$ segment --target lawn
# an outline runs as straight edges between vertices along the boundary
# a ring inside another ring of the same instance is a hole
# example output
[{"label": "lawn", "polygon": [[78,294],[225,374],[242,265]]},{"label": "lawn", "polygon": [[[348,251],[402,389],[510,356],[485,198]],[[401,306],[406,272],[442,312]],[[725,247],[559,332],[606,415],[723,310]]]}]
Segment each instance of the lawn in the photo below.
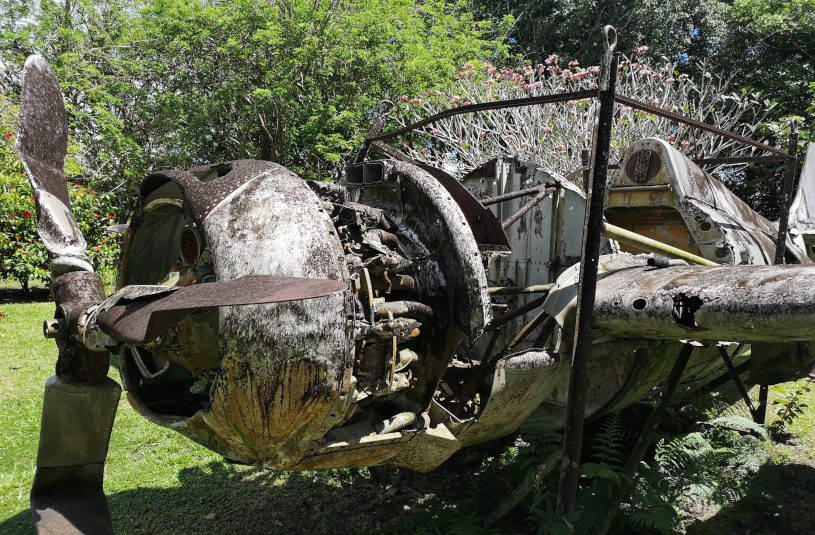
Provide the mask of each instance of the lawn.
[{"label": "lawn", "polygon": [[[440,507],[454,507],[472,489],[487,485],[494,476],[482,468],[487,453],[477,451],[458,456],[427,476],[391,469],[372,475],[368,470],[340,470],[324,472],[278,473],[256,468],[231,465],[207,450],[174,433],[146,422],[122,398],[112,435],[104,488],[109,498],[116,533],[123,534],[341,533],[412,532]],[[26,535],[35,533],[27,503],[35,462],[44,382],[53,372],[57,351],[52,341],[42,338],[42,321],[53,316],[53,305],[44,291],[26,302],[0,288],[0,493],[0,534]],[[758,500],[723,508],[701,508],[692,512],[697,521],[687,532],[700,535],[719,533],[777,533],[802,534],[815,532],[810,519],[815,508],[815,418],[810,407],[791,425],[792,437],[786,444],[765,442],[772,459],[767,468],[780,471],[782,484]],[[498,526],[507,533],[531,533],[521,511]],[[806,393],[804,402],[813,406],[815,392]],[[110,375],[118,381],[118,371],[112,366]],[[731,394],[734,411],[741,410]],[[796,384],[783,385],[790,390]]]}]

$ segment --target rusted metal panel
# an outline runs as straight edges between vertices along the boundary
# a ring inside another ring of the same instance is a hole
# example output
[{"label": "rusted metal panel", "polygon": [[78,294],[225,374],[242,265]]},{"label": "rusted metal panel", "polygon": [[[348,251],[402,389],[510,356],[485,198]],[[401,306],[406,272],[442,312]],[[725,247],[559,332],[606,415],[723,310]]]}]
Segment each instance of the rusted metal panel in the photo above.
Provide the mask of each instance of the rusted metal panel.
[{"label": "rusted metal panel", "polygon": [[456,435],[456,439],[466,446],[488,441],[514,432],[520,425],[549,395],[568,371],[568,365],[564,366],[556,356],[546,351],[538,349],[529,349],[506,357],[497,362],[492,384],[492,389],[486,405],[474,423]]},{"label": "rusted metal panel", "polygon": [[429,173],[441,183],[461,209],[478,245],[483,247],[488,245],[491,249],[502,250],[509,250],[510,246],[507,236],[493,212],[486,208],[457,180],[449,174],[440,169],[424,164],[417,165]]},{"label": "rusted metal panel", "polygon": [[463,446],[443,423],[439,425],[416,433],[408,443],[402,446],[394,456],[387,460],[387,464],[405,468],[422,473],[426,473],[436,468],[452,456],[457,450]]},{"label": "rusted metal panel", "polygon": [[183,318],[196,310],[213,307],[268,303],[310,299],[339,293],[348,289],[347,284],[343,282],[311,278],[247,275],[238,279],[179,288],[177,291],[114,306],[98,315],[98,323],[101,329],[119,341],[134,345],[143,345],[154,340]]},{"label": "rusted metal panel", "polygon": [[[661,139],[650,138],[635,142],[626,151],[622,159],[629,164],[611,176],[607,213],[610,222],[627,229],[670,244],[719,263],[771,265],[775,250],[774,240],[777,233],[777,226],[753,210],[718,181]],[[652,164],[657,157],[661,165],[655,174],[650,166],[644,181],[638,182],[634,179],[637,158],[643,154],[648,154]],[[810,262],[801,248],[788,241],[788,249],[800,262]],[[651,225],[655,218],[648,216],[648,209],[657,209],[670,217],[655,225]],[[670,215],[674,209],[680,216],[685,225],[679,224],[675,215]]]},{"label": "rusted metal panel", "polygon": [[[811,339],[812,313],[810,289],[815,282],[815,269],[808,266],[757,266],[685,267],[649,268],[643,265],[644,257],[621,257],[613,259],[608,258],[607,267],[614,263],[617,268],[606,273],[600,282],[596,307],[596,328],[609,335],[632,338],[749,341],[806,341]],[[549,295],[556,295],[560,290],[557,286]],[[571,286],[568,295],[575,291]],[[626,262],[628,267],[620,270]]]},{"label": "rusted metal panel", "polygon": [[[353,361],[353,306],[350,291],[337,295],[296,302],[220,308],[220,361],[219,372],[210,389],[211,405],[203,418],[236,452],[278,468],[292,468],[308,453],[308,444],[318,438],[319,429],[338,396],[349,387],[344,383],[345,371]],[[212,256],[213,269],[220,280],[233,280],[245,275],[257,274],[319,278],[347,282],[349,277],[342,248],[334,226],[319,200],[306,184],[292,173],[282,170],[273,174],[266,173],[246,184],[239,196],[233,196],[215,208],[202,225]]]}]

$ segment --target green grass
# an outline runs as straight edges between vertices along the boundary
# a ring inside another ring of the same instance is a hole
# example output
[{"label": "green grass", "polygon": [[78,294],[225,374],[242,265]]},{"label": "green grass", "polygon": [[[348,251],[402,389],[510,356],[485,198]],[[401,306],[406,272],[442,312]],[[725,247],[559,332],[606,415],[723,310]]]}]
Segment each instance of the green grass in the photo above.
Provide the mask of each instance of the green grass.
[{"label": "green grass", "polygon": [[[105,492],[109,498],[116,534],[218,534],[287,533],[296,534],[331,533],[374,533],[395,529],[401,533],[414,532],[410,525],[427,526],[429,521],[419,515],[461,502],[469,489],[485,486],[494,475],[478,468],[480,451],[469,454],[475,461],[450,460],[443,468],[426,476],[389,469],[390,487],[374,481],[366,470],[341,470],[322,472],[278,473],[256,468],[230,465],[215,454],[173,432],[147,422],[132,409],[123,396],[113,430],[106,469]],[[54,315],[51,302],[0,303],[0,362],[0,535],[21,535],[35,534],[27,502],[35,465],[43,389],[46,378],[53,374],[57,351],[52,341],[42,338],[41,321]],[[789,428],[796,437],[790,444],[766,444],[775,463],[791,466],[815,467],[815,388],[803,400],[811,407]],[[743,514],[733,509],[699,524],[693,533],[739,533],[722,527],[727,515]],[[719,395],[736,413],[747,411],[728,385]],[[815,509],[814,501],[794,489],[782,497],[801,501],[804,512]],[[118,371],[112,366],[110,376],[118,381]],[[501,526],[508,533],[515,532],[513,526]],[[772,407],[768,412],[768,423],[774,418]],[[519,526],[522,532],[528,532],[529,525]],[[757,398],[756,387],[750,393]]]}]

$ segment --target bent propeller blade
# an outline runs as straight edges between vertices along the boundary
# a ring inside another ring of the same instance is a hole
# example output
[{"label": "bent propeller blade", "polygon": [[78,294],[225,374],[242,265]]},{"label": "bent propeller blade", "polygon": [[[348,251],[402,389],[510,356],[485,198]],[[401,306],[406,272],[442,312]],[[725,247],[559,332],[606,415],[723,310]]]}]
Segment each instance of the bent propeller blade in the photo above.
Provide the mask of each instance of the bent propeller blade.
[{"label": "bent propeller blade", "polygon": [[[100,307],[106,309],[98,315],[97,324],[104,333],[118,341],[133,345],[141,345],[151,342],[187,316],[200,309],[211,307],[259,304],[309,299],[337,294],[348,289],[347,283],[332,280],[256,275],[242,277],[236,280],[203,284],[185,287],[146,298],[106,307],[104,303]],[[115,302],[116,295],[110,299]]]},{"label": "bent propeller blade", "polygon": [[26,61],[23,73],[22,95],[15,150],[20,158],[34,192],[38,219],[38,232],[50,256],[51,272],[54,277],[70,271],[94,271],[86,253],[86,242],[70,210],[70,202],[64,168],[68,139],[68,122],[62,94],[56,76],[48,63],[42,56],[32,55]]}]

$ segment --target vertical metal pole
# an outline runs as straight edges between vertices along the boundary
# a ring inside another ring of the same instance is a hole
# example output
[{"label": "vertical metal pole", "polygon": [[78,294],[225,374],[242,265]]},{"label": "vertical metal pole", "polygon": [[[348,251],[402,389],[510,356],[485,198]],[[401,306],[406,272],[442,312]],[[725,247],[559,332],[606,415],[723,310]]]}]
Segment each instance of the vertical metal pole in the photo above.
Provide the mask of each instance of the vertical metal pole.
[{"label": "vertical metal pole", "polygon": [[588,149],[582,149],[581,152],[581,166],[586,168],[583,172],[583,183],[584,191],[588,196],[590,177],[591,170],[590,161],[591,151]]},{"label": "vertical metal pole", "polygon": [[[780,212],[778,233],[774,261],[775,266],[784,264],[788,227],[789,213],[792,200],[795,178],[797,150],[798,133],[793,131],[789,134],[788,143],[788,152],[791,156],[787,162],[784,183],[782,193],[782,200]],[[754,421],[763,426],[766,419],[766,411],[769,385],[759,384],[759,403],[753,414]]]},{"label": "vertical metal pole", "polygon": [[585,412],[588,366],[591,350],[591,339],[601,236],[603,228],[603,216],[614,109],[618,56],[614,51],[616,44],[616,32],[612,26],[606,26],[603,31],[605,51],[603,59],[599,95],[599,116],[592,154],[594,162],[591,168],[582,249],[575,338],[568,393],[566,421],[564,432],[563,458],[558,498],[558,504],[562,504],[566,513],[573,511],[575,503],[578,484]]},{"label": "vertical metal pole", "polygon": [[597,531],[595,535],[605,535],[608,531],[619,508],[620,504],[624,498],[636,474],[644,456],[653,438],[656,429],[668,406],[669,402],[679,383],[694,349],[692,345],[684,344],[675,362],[659,400],[645,424],[639,438],[624,467],[620,486],[615,489],[614,493],[607,503],[603,522]]},{"label": "vertical metal pole", "polygon": [[763,384],[759,386],[759,393],[758,406],[754,414],[754,422],[760,425],[764,425],[766,420],[766,414],[768,395],[769,385]]}]

